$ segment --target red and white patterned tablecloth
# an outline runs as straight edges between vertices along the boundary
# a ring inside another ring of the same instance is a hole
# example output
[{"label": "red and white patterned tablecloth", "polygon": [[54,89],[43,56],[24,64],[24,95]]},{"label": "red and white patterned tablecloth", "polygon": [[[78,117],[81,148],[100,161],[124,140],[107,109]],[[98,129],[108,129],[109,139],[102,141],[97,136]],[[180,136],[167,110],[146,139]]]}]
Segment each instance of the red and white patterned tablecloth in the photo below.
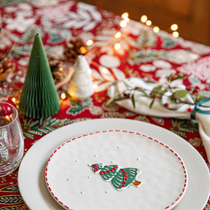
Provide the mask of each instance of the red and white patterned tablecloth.
[{"label": "red and white patterned tablecloth", "polygon": [[[41,35],[47,55],[55,55],[63,60],[63,47],[67,40],[77,37],[82,38],[84,42],[90,39],[95,40],[87,57],[89,63],[92,71],[93,83],[97,85],[95,92],[90,98],[80,101],[67,98],[62,101],[59,113],[44,119],[35,120],[21,117],[21,122],[25,139],[25,153],[29,150],[32,145],[42,137],[48,133],[60,127],[79,121],[100,118],[122,118],[142,121],[160,126],[169,130],[177,134],[193,145],[205,160],[208,165],[206,154],[200,137],[198,131],[197,121],[170,119],[155,117],[151,117],[134,113],[127,110],[115,104],[105,106],[108,99],[107,92],[107,87],[115,81],[133,77],[138,77],[148,80],[154,80],[164,84],[166,77],[172,73],[188,75],[185,79],[177,80],[177,84],[181,83],[192,88],[198,86],[200,87],[200,93],[208,97],[210,96],[210,47],[180,38],[176,38],[165,32],[154,33],[152,29],[138,22],[131,21],[126,28],[119,28],[120,17],[114,14],[80,2],[51,0],[52,1],[19,1],[21,0],[10,1],[2,0],[0,10],[2,18],[2,27],[0,45],[0,52],[4,53],[12,43],[15,43],[9,56],[16,65],[16,70],[9,75],[5,81],[0,83],[0,97],[15,96],[15,93],[20,93],[25,77],[29,58],[34,36],[37,32]],[[0,210],[15,210],[19,209],[23,210],[27,208],[19,192],[17,178],[18,170],[5,177],[0,178]],[[122,34],[121,38],[117,40],[113,37],[119,29]],[[117,42],[121,43],[121,48],[115,51],[113,44]],[[59,93],[67,91],[68,83],[59,90]],[[210,200],[204,209],[210,209]],[[103,71],[104,67],[108,71]]]}]

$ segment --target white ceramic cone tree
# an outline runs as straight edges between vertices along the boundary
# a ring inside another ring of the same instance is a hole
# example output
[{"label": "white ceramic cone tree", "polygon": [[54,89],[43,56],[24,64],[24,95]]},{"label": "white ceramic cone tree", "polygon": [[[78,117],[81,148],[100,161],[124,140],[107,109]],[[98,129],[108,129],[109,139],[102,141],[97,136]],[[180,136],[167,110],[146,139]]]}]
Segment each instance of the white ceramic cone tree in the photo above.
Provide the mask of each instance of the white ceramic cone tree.
[{"label": "white ceramic cone tree", "polygon": [[68,91],[67,91],[70,96],[77,99],[85,99],[91,96],[94,92],[94,90],[92,86],[93,85],[92,80],[92,78],[89,72],[90,67],[84,55],[79,55],[74,65],[75,72],[73,73],[69,86]]}]

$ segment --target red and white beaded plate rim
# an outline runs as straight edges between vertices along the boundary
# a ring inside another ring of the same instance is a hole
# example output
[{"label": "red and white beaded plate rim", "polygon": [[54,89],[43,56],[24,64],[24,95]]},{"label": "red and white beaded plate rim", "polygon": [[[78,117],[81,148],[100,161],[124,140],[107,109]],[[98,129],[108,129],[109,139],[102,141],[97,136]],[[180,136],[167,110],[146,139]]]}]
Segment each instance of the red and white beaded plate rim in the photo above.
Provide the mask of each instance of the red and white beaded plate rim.
[{"label": "red and white beaded plate rim", "polygon": [[52,196],[58,203],[59,204],[66,209],[75,210],[77,209],[72,209],[59,200],[57,196],[55,195],[50,186],[48,180],[48,167],[53,157],[57,152],[59,150],[64,146],[69,143],[78,139],[84,138],[85,137],[90,136],[101,133],[114,132],[121,132],[133,134],[138,135],[145,137],[150,140],[155,142],[160,145],[168,149],[172,154],[176,156],[182,166],[182,168],[184,175],[184,184],[182,190],[175,200],[174,202],[164,208],[165,210],[169,210],[173,208],[174,208],[184,195],[186,191],[188,183],[188,176],[186,167],[181,157],[170,147],[164,143],[160,141],[155,138],[149,136],[142,133],[137,132],[133,131],[121,130],[116,129],[118,130],[106,130],[93,132],[75,137],[67,141],[61,145],[53,152],[48,161],[46,166],[45,173],[45,179],[47,187],[49,191]]}]

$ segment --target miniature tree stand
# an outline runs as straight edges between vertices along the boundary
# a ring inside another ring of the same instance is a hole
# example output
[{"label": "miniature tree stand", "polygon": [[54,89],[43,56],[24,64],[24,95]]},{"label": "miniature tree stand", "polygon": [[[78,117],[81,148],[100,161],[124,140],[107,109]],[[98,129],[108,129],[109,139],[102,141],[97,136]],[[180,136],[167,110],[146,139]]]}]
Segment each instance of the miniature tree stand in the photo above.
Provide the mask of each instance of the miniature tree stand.
[{"label": "miniature tree stand", "polygon": [[55,114],[60,109],[59,99],[53,80],[53,79],[47,58],[44,49],[40,35],[36,33],[34,40],[33,46],[30,58],[28,67],[25,81],[22,90],[19,107],[20,112],[25,115],[32,118],[41,118],[49,116]]}]

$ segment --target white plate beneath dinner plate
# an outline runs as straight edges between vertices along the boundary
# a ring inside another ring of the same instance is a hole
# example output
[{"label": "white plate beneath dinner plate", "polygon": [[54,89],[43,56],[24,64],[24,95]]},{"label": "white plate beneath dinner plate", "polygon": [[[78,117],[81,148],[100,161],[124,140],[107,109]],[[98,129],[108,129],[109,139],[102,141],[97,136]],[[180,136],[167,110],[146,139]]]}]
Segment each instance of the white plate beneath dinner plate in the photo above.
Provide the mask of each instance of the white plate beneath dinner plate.
[{"label": "white plate beneath dinner plate", "polygon": [[[20,192],[28,207],[33,210],[61,210],[63,209],[53,198],[50,194],[46,186],[45,177],[45,169],[50,156],[61,144],[77,136],[97,131],[116,129],[126,130],[130,130],[142,133],[157,139],[174,149],[182,158],[186,166],[188,174],[188,184],[186,192],[181,201],[172,209],[177,210],[202,210],[208,202],[210,185],[209,172],[206,163],[197,151],[186,141],[172,132],[157,126],[150,124],[133,120],[119,119],[99,119],[95,120],[90,120],[65,126],[56,130],[45,136],[35,143],[26,154],[22,161],[19,169],[18,180]],[[109,187],[110,183],[104,183]],[[145,184],[143,183],[139,190]],[[92,176],[97,176],[93,174]],[[142,175],[143,177],[143,170]]]},{"label": "white plate beneath dinner plate", "polygon": [[103,130],[85,134],[69,140],[57,148],[51,156],[48,162],[45,173],[46,183],[49,190],[54,199],[62,206],[67,209],[82,210],[86,209],[97,210],[100,205],[100,210],[117,210],[115,209],[125,210],[129,209],[136,210],[140,208],[144,210],[159,209],[172,209],[178,204],[183,197],[186,191],[188,178],[186,168],[182,159],[174,150],[158,140],[145,135],[141,133],[125,130]]}]

